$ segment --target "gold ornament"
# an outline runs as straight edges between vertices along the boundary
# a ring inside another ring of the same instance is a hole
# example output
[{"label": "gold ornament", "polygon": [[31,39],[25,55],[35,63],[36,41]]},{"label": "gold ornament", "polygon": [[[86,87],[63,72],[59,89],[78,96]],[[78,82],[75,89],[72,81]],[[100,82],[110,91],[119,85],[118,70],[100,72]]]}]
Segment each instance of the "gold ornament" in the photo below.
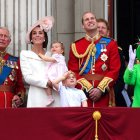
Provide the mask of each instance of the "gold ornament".
[{"label": "gold ornament", "polygon": [[101,60],[105,62],[108,58],[108,56],[107,55],[103,53],[101,56]]},{"label": "gold ornament", "polygon": [[104,63],[101,68],[102,68],[103,71],[106,71],[107,67],[108,66]]},{"label": "gold ornament", "polygon": [[101,113],[99,111],[95,111],[92,116],[93,116],[93,117],[95,121],[95,140],[98,140],[98,121],[101,117]]},{"label": "gold ornament", "polygon": [[86,56],[89,52],[91,48],[91,44],[88,46],[85,52],[86,53],[80,54],[78,54],[75,43],[73,43],[72,46],[72,51],[75,56],[75,57],[80,58],[82,58]]},{"label": "gold ornament", "polygon": [[2,73],[3,67],[5,63],[5,59],[4,61],[2,57],[0,57],[0,75]]},{"label": "gold ornament", "polygon": [[0,51],[0,57],[4,57],[6,54],[6,49],[5,51],[1,52],[3,51]]},{"label": "gold ornament", "polygon": [[86,67],[88,64],[91,54],[93,55],[91,56],[95,56],[96,50],[95,44],[92,42],[90,46],[91,46],[89,52],[88,56],[87,57],[84,65],[79,73],[79,75],[82,75],[84,71],[86,68]]}]

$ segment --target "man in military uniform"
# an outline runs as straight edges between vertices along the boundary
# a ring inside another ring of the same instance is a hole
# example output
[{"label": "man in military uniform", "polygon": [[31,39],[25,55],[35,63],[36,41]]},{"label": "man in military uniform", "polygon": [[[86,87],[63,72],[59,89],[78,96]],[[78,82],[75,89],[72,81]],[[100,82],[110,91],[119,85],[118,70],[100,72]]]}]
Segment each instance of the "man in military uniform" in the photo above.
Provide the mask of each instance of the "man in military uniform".
[{"label": "man in military uniform", "polygon": [[[131,101],[129,99],[129,103],[128,101],[129,97],[127,93],[128,92],[125,92],[125,96],[127,96],[127,100],[125,100],[124,95],[123,97],[122,91],[125,90],[125,86],[127,85],[125,85],[123,77],[125,69],[126,69],[126,64],[122,49],[121,47],[118,47],[118,49],[120,57],[121,65],[118,78],[114,85],[115,100],[116,106],[120,106],[125,107],[130,105]],[[108,22],[104,19],[100,18],[101,19],[97,19],[98,26],[98,30],[100,35],[108,37],[109,35],[109,26]]]},{"label": "man in military uniform", "polygon": [[119,56],[117,43],[112,39],[100,36],[98,31],[97,28],[97,23],[96,18],[94,14],[90,12],[87,12],[83,14],[82,21],[82,26],[86,33],[85,37],[82,38],[71,45],[68,64],[68,68],[74,72],[76,73],[78,81],[78,85],[80,85],[85,92],[86,94],[89,98],[88,102],[88,106],[100,107],[115,106],[113,87],[114,84],[118,77],[120,66],[120,58]]},{"label": "man in military uniform", "polygon": [[6,52],[8,46],[11,41],[10,33],[8,29],[4,27],[0,27],[0,108],[17,107],[19,107],[23,105],[24,100],[25,90],[22,78],[22,74],[21,73],[19,61],[18,57],[13,56]]}]

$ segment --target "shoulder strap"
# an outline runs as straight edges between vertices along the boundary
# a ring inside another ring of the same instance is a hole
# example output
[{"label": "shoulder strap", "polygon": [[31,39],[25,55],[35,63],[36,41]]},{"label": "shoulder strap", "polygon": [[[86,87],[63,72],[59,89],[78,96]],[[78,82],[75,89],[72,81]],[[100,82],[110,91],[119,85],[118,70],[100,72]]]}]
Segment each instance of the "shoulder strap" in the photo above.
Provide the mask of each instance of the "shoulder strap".
[{"label": "shoulder strap", "polygon": [[[0,84],[4,84],[3,83],[7,77],[8,77],[12,70],[12,67],[11,67],[6,64],[6,65],[3,66],[3,69],[1,74],[0,75]],[[18,58],[19,57],[9,56],[7,60],[6,61],[12,62],[14,62],[12,61],[17,62]],[[6,63],[7,63],[8,62],[6,62]],[[11,63],[11,65],[12,65],[12,64]]]},{"label": "shoulder strap", "polygon": [[[102,37],[99,41],[100,42],[96,43],[95,47],[96,46],[95,60],[96,58],[96,61],[101,53],[101,49],[105,44],[106,46],[111,42],[111,38]],[[91,63],[93,60],[91,59],[93,59],[91,55],[88,60],[87,58],[88,61],[86,65],[86,66],[82,72],[82,74],[85,74],[89,72],[91,68]],[[81,66],[80,70],[84,68],[83,67],[85,64],[85,62],[83,62],[83,64]]]},{"label": "shoulder strap", "polygon": [[97,60],[101,52],[101,47],[102,49],[103,45],[107,45],[106,46],[111,42],[111,38],[102,37],[96,45],[96,53],[95,57]]}]

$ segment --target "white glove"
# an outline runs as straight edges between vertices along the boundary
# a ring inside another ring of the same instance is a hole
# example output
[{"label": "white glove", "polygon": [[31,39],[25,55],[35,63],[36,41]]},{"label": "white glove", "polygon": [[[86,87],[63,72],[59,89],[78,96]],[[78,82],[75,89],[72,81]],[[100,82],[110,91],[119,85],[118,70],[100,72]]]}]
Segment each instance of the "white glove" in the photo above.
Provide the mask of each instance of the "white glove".
[{"label": "white glove", "polygon": [[136,50],[135,48],[133,53],[132,46],[131,44],[129,47],[129,58],[128,69],[131,70],[133,69],[134,62],[136,57]]}]

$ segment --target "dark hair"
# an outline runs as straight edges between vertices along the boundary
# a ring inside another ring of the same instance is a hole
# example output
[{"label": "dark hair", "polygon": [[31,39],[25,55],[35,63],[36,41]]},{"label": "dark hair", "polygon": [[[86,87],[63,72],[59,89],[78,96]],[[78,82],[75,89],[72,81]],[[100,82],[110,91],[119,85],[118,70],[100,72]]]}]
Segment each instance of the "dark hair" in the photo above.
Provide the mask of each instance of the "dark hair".
[{"label": "dark hair", "polygon": [[[48,35],[47,34],[43,29],[44,35],[45,40],[43,44],[43,48],[47,48],[48,42]],[[30,37],[30,42],[32,37],[32,32],[31,30]],[[39,25],[35,27],[41,27]],[[32,41],[31,44],[33,44]]]},{"label": "dark hair", "polygon": [[48,36],[46,32],[44,32],[45,40],[45,42],[43,44],[43,48],[47,48],[48,42]]}]

